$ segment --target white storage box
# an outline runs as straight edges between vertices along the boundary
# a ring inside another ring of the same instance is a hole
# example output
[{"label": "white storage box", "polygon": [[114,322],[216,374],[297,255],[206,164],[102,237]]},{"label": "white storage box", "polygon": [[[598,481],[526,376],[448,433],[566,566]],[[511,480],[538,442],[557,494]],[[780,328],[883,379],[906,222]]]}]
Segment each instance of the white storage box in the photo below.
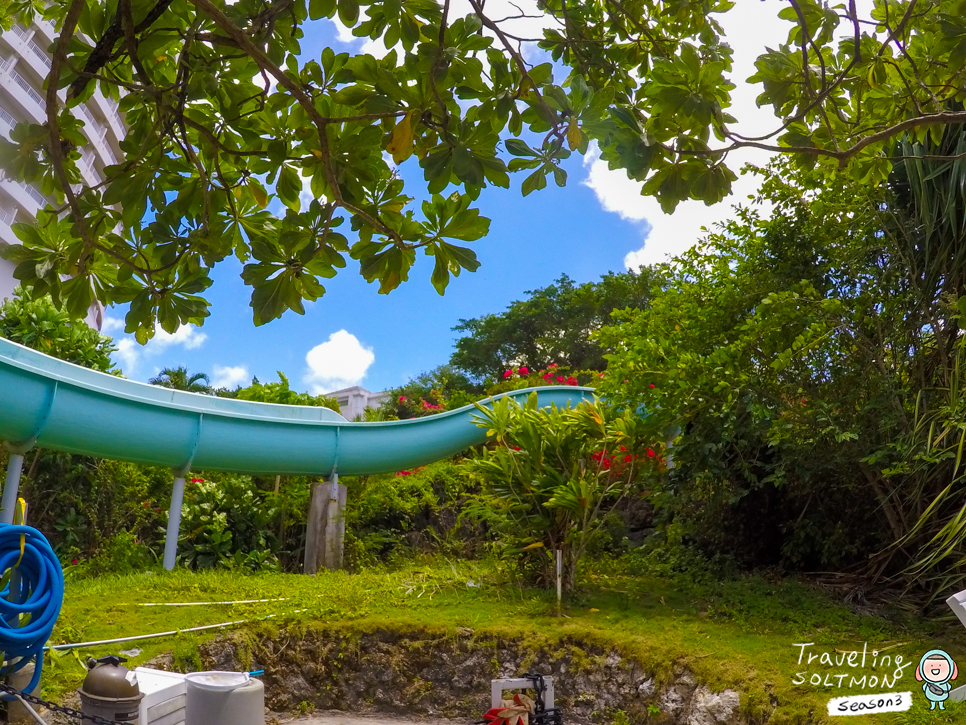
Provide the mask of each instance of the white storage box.
[{"label": "white storage box", "polygon": [[182,725],[185,720],[186,686],[185,675],[177,673],[141,667],[135,669],[140,690],[144,695],[140,704],[139,725]]}]

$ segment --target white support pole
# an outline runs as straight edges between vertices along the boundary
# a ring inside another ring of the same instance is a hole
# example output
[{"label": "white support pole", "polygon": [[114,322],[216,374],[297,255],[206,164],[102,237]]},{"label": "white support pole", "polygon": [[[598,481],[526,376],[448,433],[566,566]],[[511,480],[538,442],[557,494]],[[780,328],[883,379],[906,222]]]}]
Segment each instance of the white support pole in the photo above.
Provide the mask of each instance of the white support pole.
[{"label": "white support pole", "polygon": [[10,453],[0,506],[0,523],[7,524],[12,524],[16,506],[24,457],[22,453]]},{"label": "white support pole", "polygon": [[164,552],[163,565],[166,570],[172,570],[175,566],[179,536],[185,481],[184,475],[175,475],[167,526]]}]

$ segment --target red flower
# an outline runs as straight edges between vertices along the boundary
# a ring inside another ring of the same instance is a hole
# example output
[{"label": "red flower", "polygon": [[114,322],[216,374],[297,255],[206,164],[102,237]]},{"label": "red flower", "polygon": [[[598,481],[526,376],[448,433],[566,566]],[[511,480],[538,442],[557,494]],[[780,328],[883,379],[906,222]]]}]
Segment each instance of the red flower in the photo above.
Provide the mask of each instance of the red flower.
[{"label": "red flower", "polygon": [[559,383],[564,383],[566,380],[567,379],[563,376],[561,375],[556,377],[556,381]]},{"label": "red flower", "polygon": [[399,476],[405,476],[412,475],[412,472],[408,470],[402,470],[404,471],[399,471],[394,475]]},{"label": "red flower", "polygon": [[578,383],[577,379],[575,377],[571,376],[567,379],[567,384],[570,385],[577,385]]},{"label": "red flower", "polygon": [[526,366],[522,366],[518,369],[518,373],[523,376],[525,376],[529,374],[529,370]]},{"label": "red flower", "polygon": [[619,451],[624,452],[627,450],[625,446],[621,445],[619,448]]},{"label": "red flower", "polygon": [[78,559],[74,558],[73,560],[72,558],[71,564],[75,565],[78,564]]},{"label": "red flower", "polygon": [[650,389],[654,389],[655,387],[656,386],[652,383],[648,385]]},{"label": "red flower", "polygon": [[603,378],[604,376],[604,372],[600,372],[598,375],[599,378]]},{"label": "red flower", "polygon": [[398,401],[399,403],[403,403],[407,401],[407,397],[405,396],[399,396]]},{"label": "red flower", "polygon": [[803,404],[806,403],[806,399],[807,400],[804,396],[801,400],[801,401]]},{"label": "red flower", "polygon": [[656,455],[653,449],[649,448],[647,450],[647,455],[652,458]]},{"label": "red flower", "polygon": [[513,450],[518,451],[522,450],[521,449],[521,447],[514,445],[515,446],[511,446]]},{"label": "red flower", "polygon": [[553,379],[553,375],[549,373],[543,375],[543,379],[547,381],[551,381]]},{"label": "red flower", "polygon": [[504,374],[503,373],[503,378],[506,379],[510,378],[513,375],[512,370],[506,370]]},{"label": "red flower", "polygon": [[624,462],[627,463],[632,461],[633,460],[633,456],[629,454],[624,457]]}]

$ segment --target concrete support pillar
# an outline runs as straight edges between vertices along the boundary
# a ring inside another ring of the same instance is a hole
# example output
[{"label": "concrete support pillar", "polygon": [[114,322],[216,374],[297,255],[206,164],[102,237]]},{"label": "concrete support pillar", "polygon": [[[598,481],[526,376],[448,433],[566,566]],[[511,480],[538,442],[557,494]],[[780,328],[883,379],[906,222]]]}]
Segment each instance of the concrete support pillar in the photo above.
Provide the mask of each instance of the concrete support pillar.
[{"label": "concrete support pillar", "polygon": [[329,479],[313,484],[310,496],[307,524],[304,566],[304,573],[314,575],[322,568],[333,570],[342,569],[345,528],[344,513],[346,501],[346,487],[338,482],[338,474],[333,474]]},{"label": "concrete support pillar", "polygon": [[0,523],[7,524],[12,524],[18,497],[19,487],[24,458],[22,453],[10,453],[0,505]]},{"label": "concrete support pillar", "polygon": [[166,570],[172,570],[175,566],[179,536],[185,483],[184,475],[175,475],[167,526],[163,561],[163,565]]}]

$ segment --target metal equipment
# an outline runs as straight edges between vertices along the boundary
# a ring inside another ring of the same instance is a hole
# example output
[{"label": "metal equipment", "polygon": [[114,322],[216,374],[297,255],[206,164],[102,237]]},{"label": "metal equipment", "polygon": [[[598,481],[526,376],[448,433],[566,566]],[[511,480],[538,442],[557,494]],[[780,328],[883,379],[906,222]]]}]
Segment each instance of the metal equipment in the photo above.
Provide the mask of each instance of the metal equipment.
[{"label": "metal equipment", "polygon": [[503,694],[505,690],[516,689],[533,689],[535,696],[533,700],[533,709],[528,717],[529,725],[563,725],[563,712],[554,706],[554,684],[552,676],[538,673],[526,673],[520,678],[497,679],[491,681],[491,705],[493,709],[499,708],[504,699]]},{"label": "metal equipment", "polygon": [[139,707],[144,695],[140,691],[136,674],[121,663],[127,660],[115,655],[109,655],[99,659],[87,658],[88,673],[79,691],[82,712],[115,721],[131,723],[138,723]]}]

